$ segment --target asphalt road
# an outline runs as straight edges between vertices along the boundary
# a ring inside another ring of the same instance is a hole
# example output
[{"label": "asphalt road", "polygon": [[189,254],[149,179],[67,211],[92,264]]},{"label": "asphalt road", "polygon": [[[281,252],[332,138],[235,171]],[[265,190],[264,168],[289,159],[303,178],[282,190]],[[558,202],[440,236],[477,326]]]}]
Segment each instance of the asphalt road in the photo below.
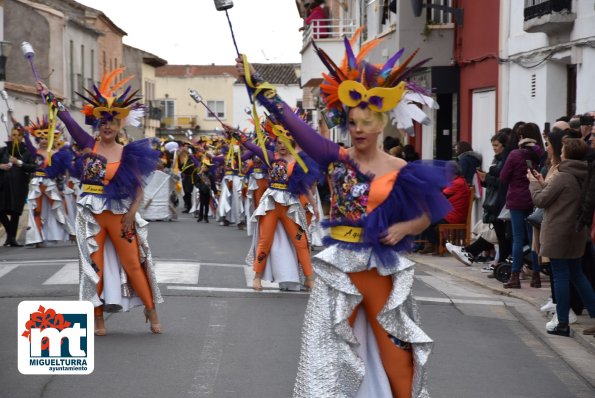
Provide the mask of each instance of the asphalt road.
[{"label": "asphalt road", "polygon": [[[151,248],[158,264],[158,278],[167,302],[158,307],[164,335],[150,335],[141,310],[109,316],[106,321],[108,336],[95,338],[95,371],[89,376],[22,376],[17,369],[17,305],[21,300],[44,299],[77,299],[76,256],[74,245],[40,249],[24,248],[0,248],[0,313],[4,315],[0,327],[0,397],[62,398],[66,396],[105,397],[250,397],[267,398],[290,397],[297,366],[301,326],[308,295],[304,293],[290,294],[271,289],[263,293],[252,292],[248,286],[251,276],[242,264],[250,242],[244,231],[214,224],[197,224],[191,217],[182,217],[179,221],[152,223],[150,227]],[[433,397],[528,397],[550,398],[594,397],[595,390],[516,317],[520,311],[535,311],[517,300],[495,295],[483,289],[420,266],[416,272],[414,294],[418,300],[424,330],[436,340],[429,366],[429,388]],[[582,348],[569,340],[568,353]]]}]

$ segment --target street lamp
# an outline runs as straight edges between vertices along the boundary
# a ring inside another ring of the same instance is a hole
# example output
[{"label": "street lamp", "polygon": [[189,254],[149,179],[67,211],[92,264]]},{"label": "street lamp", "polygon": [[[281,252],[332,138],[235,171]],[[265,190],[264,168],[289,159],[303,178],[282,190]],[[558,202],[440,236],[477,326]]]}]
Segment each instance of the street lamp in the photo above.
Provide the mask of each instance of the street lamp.
[{"label": "street lamp", "polygon": [[7,41],[0,41],[0,81],[5,81],[6,79],[6,64],[8,55],[9,55],[12,48],[12,43]]}]

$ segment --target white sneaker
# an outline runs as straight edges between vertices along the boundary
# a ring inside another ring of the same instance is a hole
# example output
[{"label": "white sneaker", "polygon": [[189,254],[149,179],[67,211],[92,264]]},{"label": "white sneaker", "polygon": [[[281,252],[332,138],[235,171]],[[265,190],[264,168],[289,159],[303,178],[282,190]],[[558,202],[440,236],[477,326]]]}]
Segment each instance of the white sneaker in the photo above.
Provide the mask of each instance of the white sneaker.
[{"label": "white sneaker", "polygon": [[446,243],[445,246],[446,248],[449,252],[451,254],[458,260],[464,264],[468,266],[471,266],[473,261],[473,256],[465,251],[463,247],[454,245],[450,243]]},{"label": "white sneaker", "polygon": [[[553,331],[556,326],[557,326],[559,322],[558,321],[557,314],[554,314],[552,318],[546,325],[546,330],[549,331]],[[577,317],[575,313],[574,313],[572,309],[570,309],[569,312],[569,324],[573,324],[577,322]]]},{"label": "white sneaker", "polygon": [[492,264],[490,264],[482,268],[481,272],[484,273],[493,273],[494,269],[494,265]]},{"label": "white sneaker", "polygon": [[550,312],[555,312],[556,308],[556,306],[553,302],[551,297],[550,297],[547,302],[547,303],[543,305],[540,309],[540,311],[545,313]]}]

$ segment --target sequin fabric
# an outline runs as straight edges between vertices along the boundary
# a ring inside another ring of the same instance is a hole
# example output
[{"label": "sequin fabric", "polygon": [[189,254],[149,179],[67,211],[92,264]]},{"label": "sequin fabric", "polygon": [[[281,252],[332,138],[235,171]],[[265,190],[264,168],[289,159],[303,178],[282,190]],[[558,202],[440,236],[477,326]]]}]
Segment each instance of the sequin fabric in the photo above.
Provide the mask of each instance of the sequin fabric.
[{"label": "sequin fabric", "polygon": [[280,184],[287,185],[289,180],[288,171],[288,163],[286,160],[279,158],[281,159],[275,159],[271,164],[269,171],[269,184]]},{"label": "sequin fabric", "polygon": [[340,219],[355,222],[363,221],[366,215],[366,208],[368,201],[370,186],[370,178],[366,175],[360,172],[354,166],[347,162],[334,162],[329,165],[329,178],[330,184],[333,194],[333,199],[331,205],[331,220]]},{"label": "sequin fabric", "polygon": [[[96,195],[87,195],[80,198],[77,204],[76,226],[79,261],[79,299],[92,302],[94,306],[103,305],[97,294],[97,285],[99,279],[91,261],[91,254],[98,250],[98,245],[94,237],[99,233],[100,228],[93,215],[108,210],[105,199]],[[148,279],[152,292],[154,304],[158,304],[164,301],[159,289],[155,271],[155,266],[148,242],[148,223],[137,212],[135,220],[139,249],[140,260]],[[130,206],[130,200],[112,200],[109,210],[116,214],[123,214],[127,212]],[[120,279],[123,297],[131,297],[135,294],[127,279],[126,273],[121,269]],[[115,310],[105,307],[104,311]]]},{"label": "sequin fabric", "polygon": [[371,250],[355,251],[333,245],[314,257],[312,263],[316,277],[316,283],[308,301],[302,333],[302,345],[293,397],[298,398],[352,398],[356,395],[361,384],[366,370],[363,362],[356,353],[357,341],[348,320],[362,297],[346,273],[363,271],[375,266],[381,275],[392,275],[393,287],[387,302],[376,318],[388,334],[404,343],[409,343],[413,354],[414,364],[413,390],[412,398],[429,398],[426,386],[426,373],[425,368],[433,343],[420,327],[417,308],[411,293],[414,274],[414,263],[401,255],[397,267],[388,270],[384,267],[380,267]]}]

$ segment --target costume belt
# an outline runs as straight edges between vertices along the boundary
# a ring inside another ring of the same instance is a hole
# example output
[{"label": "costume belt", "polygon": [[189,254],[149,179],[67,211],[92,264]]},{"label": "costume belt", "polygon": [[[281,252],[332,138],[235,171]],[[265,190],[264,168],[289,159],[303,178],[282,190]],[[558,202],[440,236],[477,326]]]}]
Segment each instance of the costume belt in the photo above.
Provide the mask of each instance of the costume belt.
[{"label": "costume belt", "polygon": [[234,175],[236,174],[235,171],[231,170],[227,171],[225,171],[225,175]]},{"label": "costume belt", "polygon": [[36,171],[34,174],[35,177],[45,177],[47,176],[46,172],[42,171]]},{"label": "costume belt", "polygon": [[92,194],[98,194],[100,195],[104,193],[104,186],[100,185],[88,184],[82,184],[82,191],[83,193]]},{"label": "costume belt", "polygon": [[336,240],[352,243],[358,243],[363,241],[363,228],[359,227],[351,226],[334,226],[330,228],[330,237]]},{"label": "costume belt", "polygon": [[271,188],[281,190],[287,190],[287,184],[279,183],[271,183],[270,186]]},{"label": "costume belt", "polygon": [[263,169],[261,168],[254,168],[253,171],[255,173],[263,173]]}]

